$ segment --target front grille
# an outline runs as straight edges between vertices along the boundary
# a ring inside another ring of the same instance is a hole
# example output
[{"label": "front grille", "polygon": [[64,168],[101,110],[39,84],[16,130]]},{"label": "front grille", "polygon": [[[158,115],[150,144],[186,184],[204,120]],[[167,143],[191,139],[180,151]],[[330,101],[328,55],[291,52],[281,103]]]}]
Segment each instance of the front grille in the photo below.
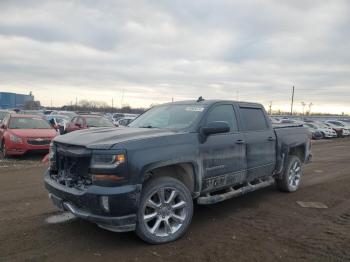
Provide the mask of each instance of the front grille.
[{"label": "front grille", "polygon": [[36,138],[38,139],[27,139],[27,143],[31,145],[49,145],[51,141],[50,139],[46,139],[42,138],[44,139]]},{"label": "front grille", "polygon": [[68,187],[81,188],[91,184],[91,179],[89,175],[89,169],[91,156],[89,151],[85,148],[81,147],[62,145],[56,144],[56,155],[55,166],[52,171],[53,171],[51,177],[59,183]]}]

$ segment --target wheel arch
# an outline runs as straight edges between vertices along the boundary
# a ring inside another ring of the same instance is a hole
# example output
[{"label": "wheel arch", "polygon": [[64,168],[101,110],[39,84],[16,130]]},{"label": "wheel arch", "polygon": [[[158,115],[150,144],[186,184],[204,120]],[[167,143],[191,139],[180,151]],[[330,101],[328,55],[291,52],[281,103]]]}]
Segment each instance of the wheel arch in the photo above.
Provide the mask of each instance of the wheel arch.
[{"label": "wheel arch", "polygon": [[298,157],[301,161],[301,162],[305,162],[305,160],[306,150],[305,145],[299,145],[297,146],[296,146],[289,148],[289,154],[287,155],[293,155]]},{"label": "wheel arch", "polygon": [[196,197],[199,190],[199,185],[200,185],[199,181],[197,164],[190,161],[181,162],[160,163],[154,164],[148,166],[143,172],[143,183],[145,183],[151,179],[161,177],[166,177],[166,176],[175,178],[182,182],[189,190],[193,197]]},{"label": "wheel arch", "polygon": [[287,163],[288,157],[291,155],[297,156],[301,161],[303,163],[305,163],[306,159],[306,145],[304,144],[297,144],[299,145],[286,146],[286,145],[281,148],[281,155],[277,169],[276,173],[278,178],[281,178],[282,175]]}]

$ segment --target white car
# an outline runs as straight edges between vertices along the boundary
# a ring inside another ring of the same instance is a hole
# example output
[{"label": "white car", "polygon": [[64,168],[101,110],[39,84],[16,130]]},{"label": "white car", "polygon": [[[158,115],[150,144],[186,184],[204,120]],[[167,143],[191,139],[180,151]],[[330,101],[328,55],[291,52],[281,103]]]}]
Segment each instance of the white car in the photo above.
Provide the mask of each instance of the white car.
[{"label": "white car", "polygon": [[114,125],[118,127],[125,126],[126,126],[136,118],[137,117],[126,117],[122,118],[116,121],[114,121]]},{"label": "white car", "polygon": [[58,130],[60,134],[64,134],[68,124],[70,121],[70,117],[63,115],[47,115],[46,118],[50,124]]},{"label": "white car", "polygon": [[334,138],[338,136],[335,130],[332,129],[332,128],[322,124],[323,123],[313,122],[308,122],[304,123],[304,126],[307,126],[315,129],[321,132],[322,133],[324,138]]},{"label": "white car", "polygon": [[331,119],[330,121],[326,121],[324,124],[331,128],[337,132],[339,138],[340,137],[349,136],[350,134],[350,128],[341,126],[342,125],[331,123],[333,122]]}]

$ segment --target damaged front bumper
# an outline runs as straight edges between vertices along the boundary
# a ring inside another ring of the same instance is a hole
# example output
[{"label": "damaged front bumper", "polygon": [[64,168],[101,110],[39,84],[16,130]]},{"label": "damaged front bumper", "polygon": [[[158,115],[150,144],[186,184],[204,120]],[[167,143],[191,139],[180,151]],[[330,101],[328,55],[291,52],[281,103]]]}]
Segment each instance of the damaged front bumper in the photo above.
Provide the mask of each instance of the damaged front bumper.
[{"label": "damaged front bumper", "polygon": [[49,197],[58,208],[62,210],[68,211],[78,217],[94,223],[100,227],[111,231],[118,232],[132,231],[135,230],[136,224],[136,217],[141,189],[141,185],[129,185],[117,187],[104,187],[92,185],[85,190],[67,187],[58,183],[50,178],[49,169],[44,176],[45,186],[49,192]]}]

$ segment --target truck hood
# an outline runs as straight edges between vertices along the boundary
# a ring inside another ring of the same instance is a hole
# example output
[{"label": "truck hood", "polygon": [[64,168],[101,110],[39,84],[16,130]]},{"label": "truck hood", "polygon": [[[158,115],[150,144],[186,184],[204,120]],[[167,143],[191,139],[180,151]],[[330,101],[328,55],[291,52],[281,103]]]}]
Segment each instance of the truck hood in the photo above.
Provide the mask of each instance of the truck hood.
[{"label": "truck hood", "polygon": [[153,129],[143,128],[126,128],[122,127],[120,128],[96,128],[88,129],[77,131],[72,132],[68,134],[56,137],[54,141],[61,143],[72,145],[82,146],[93,149],[109,149],[116,144],[134,140],[138,140],[151,138],[155,137],[164,136],[174,135],[176,133],[174,131],[159,129],[151,128]]}]

